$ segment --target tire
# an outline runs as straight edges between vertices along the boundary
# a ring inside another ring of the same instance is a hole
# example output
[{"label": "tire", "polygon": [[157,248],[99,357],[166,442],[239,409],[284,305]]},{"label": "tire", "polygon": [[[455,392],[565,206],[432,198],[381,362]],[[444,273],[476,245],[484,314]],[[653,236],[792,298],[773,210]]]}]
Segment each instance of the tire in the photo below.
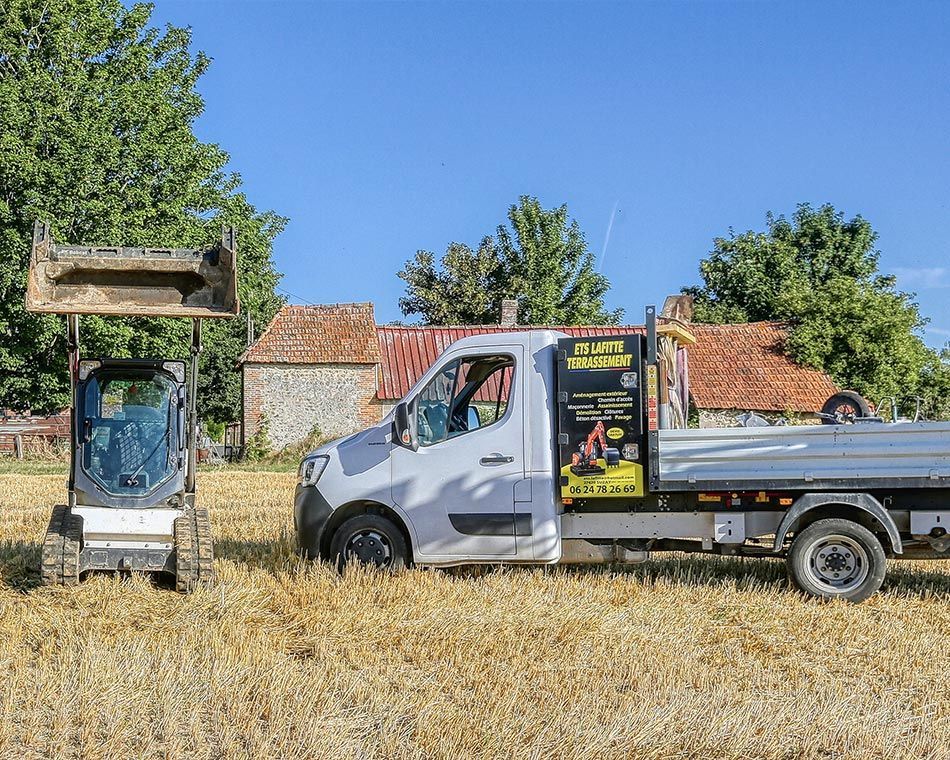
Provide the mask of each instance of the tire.
[{"label": "tire", "polygon": [[394,571],[407,567],[409,557],[407,543],[400,528],[389,519],[375,514],[361,514],[347,520],[334,532],[330,545],[330,557],[335,563],[340,572],[350,563],[373,566],[383,570]]},{"label": "tire", "polygon": [[797,534],[789,550],[787,561],[790,574],[795,585],[805,593],[824,599],[844,599],[857,604],[876,593],[881,586],[886,572],[886,559],[883,547],[877,537],[865,527],[849,520],[838,518],[818,520]]},{"label": "tire", "polygon": [[853,422],[855,417],[870,417],[870,408],[867,401],[855,391],[843,390],[830,397],[824,404],[821,411],[824,416],[821,419],[824,424],[839,424]]}]

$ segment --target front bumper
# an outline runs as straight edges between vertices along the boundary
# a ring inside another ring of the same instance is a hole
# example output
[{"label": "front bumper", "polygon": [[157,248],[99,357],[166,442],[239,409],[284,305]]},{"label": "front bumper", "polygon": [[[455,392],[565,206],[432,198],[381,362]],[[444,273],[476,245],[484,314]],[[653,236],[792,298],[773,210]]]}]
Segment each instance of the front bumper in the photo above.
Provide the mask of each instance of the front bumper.
[{"label": "front bumper", "polygon": [[298,483],[295,494],[294,521],[298,546],[308,558],[315,559],[321,556],[321,547],[326,527],[333,510],[316,486],[303,487]]}]

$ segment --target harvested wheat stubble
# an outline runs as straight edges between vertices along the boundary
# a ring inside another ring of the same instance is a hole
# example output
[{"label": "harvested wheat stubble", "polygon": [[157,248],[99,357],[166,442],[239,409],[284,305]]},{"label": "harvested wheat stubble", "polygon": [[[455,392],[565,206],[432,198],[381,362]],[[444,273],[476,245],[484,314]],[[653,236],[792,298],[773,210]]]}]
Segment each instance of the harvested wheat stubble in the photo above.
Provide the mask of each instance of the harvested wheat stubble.
[{"label": "harvested wheat stubble", "polygon": [[395,577],[355,571],[340,579],[326,567],[299,561],[292,548],[292,474],[220,472],[201,476],[199,498],[210,509],[218,545],[217,586],[185,598],[139,577],[127,581],[99,575],[72,589],[38,588],[38,545],[52,505],[62,498],[63,476],[0,475],[0,651],[1,683],[0,757],[151,758],[200,757],[296,758],[613,757],[949,757],[950,701],[945,682],[945,659],[950,643],[950,566],[946,563],[894,563],[884,592],[862,605],[822,604],[788,590],[780,562],[671,558],[617,573],[599,569],[510,569],[492,572],[408,571]]}]

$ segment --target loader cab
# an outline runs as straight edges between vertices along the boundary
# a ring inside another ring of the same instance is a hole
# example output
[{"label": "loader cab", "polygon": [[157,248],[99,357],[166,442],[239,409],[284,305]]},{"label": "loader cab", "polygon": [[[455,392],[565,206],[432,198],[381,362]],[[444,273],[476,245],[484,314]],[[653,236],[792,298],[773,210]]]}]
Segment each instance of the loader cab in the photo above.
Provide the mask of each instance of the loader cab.
[{"label": "loader cab", "polygon": [[73,474],[77,497],[80,504],[110,506],[151,506],[182,491],[186,459],[186,406],[185,363],[178,361],[107,360],[84,361],[80,363],[76,388],[75,436]]}]

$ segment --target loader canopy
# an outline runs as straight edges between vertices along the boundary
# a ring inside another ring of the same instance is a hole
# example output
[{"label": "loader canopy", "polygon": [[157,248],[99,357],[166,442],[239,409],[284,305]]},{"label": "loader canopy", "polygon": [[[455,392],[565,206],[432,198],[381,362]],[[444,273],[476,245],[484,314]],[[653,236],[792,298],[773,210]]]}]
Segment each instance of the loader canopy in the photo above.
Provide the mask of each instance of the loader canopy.
[{"label": "loader canopy", "polygon": [[235,238],[233,229],[225,228],[220,244],[201,249],[111,247],[92,247],[54,243],[45,222],[35,224],[26,302],[28,311],[73,314],[208,318],[232,316],[238,314]]}]

